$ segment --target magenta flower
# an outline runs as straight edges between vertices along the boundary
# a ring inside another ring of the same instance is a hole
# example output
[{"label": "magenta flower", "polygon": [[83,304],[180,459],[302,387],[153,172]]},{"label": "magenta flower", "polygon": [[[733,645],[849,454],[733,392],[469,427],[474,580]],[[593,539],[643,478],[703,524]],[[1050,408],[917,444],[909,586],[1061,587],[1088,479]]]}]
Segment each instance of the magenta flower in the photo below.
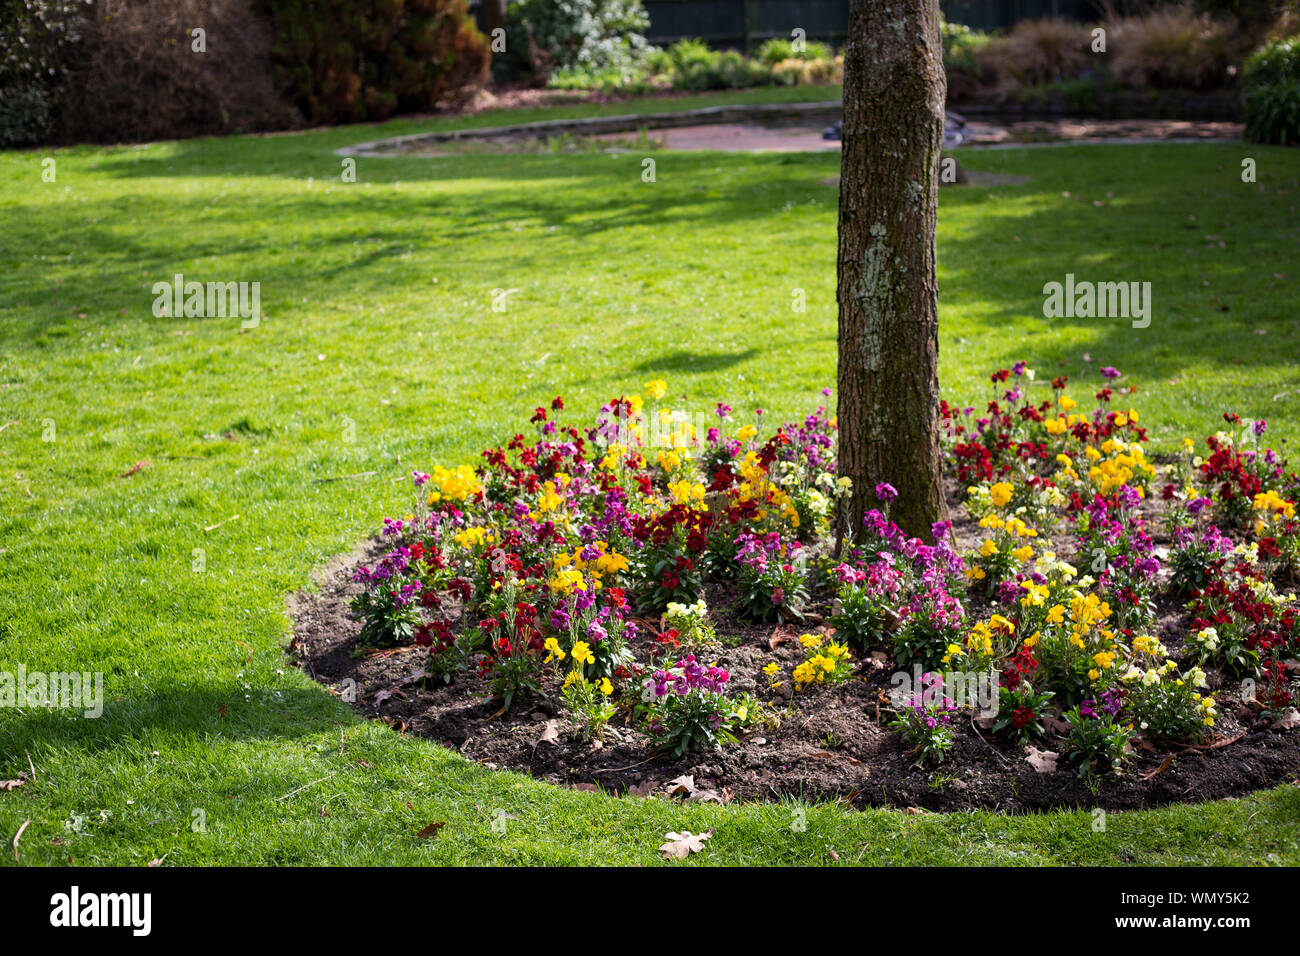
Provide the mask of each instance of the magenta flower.
[{"label": "magenta flower", "polygon": [[1100,370],[1101,374],[1104,378],[1113,380],[1120,377],[1121,373],[1114,367],[1106,366]]},{"label": "magenta flower", "polygon": [[875,494],[877,499],[883,502],[890,502],[896,499],[898,495],[898,490],[888,483],[881,482],[875,488]]}]

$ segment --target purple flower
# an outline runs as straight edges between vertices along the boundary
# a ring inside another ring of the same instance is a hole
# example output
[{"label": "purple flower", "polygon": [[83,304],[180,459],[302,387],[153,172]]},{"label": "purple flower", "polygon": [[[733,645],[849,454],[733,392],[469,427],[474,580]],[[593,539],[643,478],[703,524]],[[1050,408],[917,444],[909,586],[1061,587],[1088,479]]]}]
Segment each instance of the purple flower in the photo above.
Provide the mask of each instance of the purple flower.
[{"label": "purple flower", "polygon": [[1254,422],[1253,425],[1253,431],[1256,436],[1261,436],[1265,433],[1267,426],[1267,422],[1261,419]]},{"label": "purple flower", "polygon": [[875,487],[875,494],[877,499],[887,503],[896,499],[898,495],[898,491],[890,484],[882,482]]},{"label": "purple flower", "polygon": [[417,470],[412,472],[414,486],[418,488],[422,486],[430,480],[430,475]]},{"label": "purple flower", "polygon": [[1121,373],[1114,367],[1107,366],[1100,369],[1101,374],[1104,378],[1112,380],[1120,377]]}]

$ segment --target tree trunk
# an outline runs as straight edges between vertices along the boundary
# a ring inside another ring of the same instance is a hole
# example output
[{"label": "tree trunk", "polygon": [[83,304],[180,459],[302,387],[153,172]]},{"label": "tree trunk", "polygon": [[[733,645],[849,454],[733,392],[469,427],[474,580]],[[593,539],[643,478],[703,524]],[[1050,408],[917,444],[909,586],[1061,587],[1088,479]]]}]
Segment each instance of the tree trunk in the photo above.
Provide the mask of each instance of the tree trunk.
[{"label": "tree trunk", "polygon": [[500,28],[504,29],[506,22],[506,0],[482,0],[481,24],[482,32],[491,40],[491,34],[494,29]]},{"label": "tree trunk", "polygon": [[938,177],[946,95],[937,0],[852,0],[845,56],[843,146],[839,204],[838,298],[838,377],[839,471],[853,480],[852,499],[840,511],[837,533],[842,544],[860,530],[865,512],[878,504],[874,488],[883,481],[898,489],[888,514],[907,534],[930,541],[932,524],[947,517],[939,461],[937,285],[935,246]]}]

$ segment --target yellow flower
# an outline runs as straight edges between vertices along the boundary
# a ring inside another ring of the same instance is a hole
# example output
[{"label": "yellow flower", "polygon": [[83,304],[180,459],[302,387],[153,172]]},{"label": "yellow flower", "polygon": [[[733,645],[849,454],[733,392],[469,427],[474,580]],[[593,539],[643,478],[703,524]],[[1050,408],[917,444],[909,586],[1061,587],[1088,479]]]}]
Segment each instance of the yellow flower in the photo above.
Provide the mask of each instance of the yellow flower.
[{"label": "yellow flower", "polygon": [[998,546],[990,539],[986,539],[983,543],[980,549],[980,554],[985,557],[992,557],[998,553]]},{"label": "yellow flower", "polygon": [[821,637],[813,634],[806,633],[797,638],[802,646],[810,649],[819,646],[821,642]]},{"label": "yellow flower", "polygon": [[1062,394],[1058,400],[1058,403],[1062,409],[1068,412],[1075,408],[1077,406],[1077,402],[1067,395]]},{"label": "yellow flower", "polygon": [[628,560],[625,557],[614,552],[609,552],[600,556],[596,561],[597,568],[601,573],[608,574],[612,574],[627,570],[629,566]]},{"label": "yellow flower", "polygon": [[553,661],[563,660],[566,656],[564,652],[560,647],[556,638],[550,637],[544,643],[544,649],[549,652],[544,663],[549,663]]},{"label": "yellow flower", "polygon": [[1005,506],[1011,499],[1014,489],[1012,484],[1007,482],[1000,482],[993,485],[990,489],[991,500],[994,506],[999,507]]},{"label": "yellow flower", "polygon": [[589,644],[584,641],[579,641],[574,644],[572,651],[572,656],[575,663],[580,664],[586,664],[594,661],[594,657],[591,652]]},{"label": "yellow flower", "polygon": [[606,677],[601,679],[600,690],[603,695],[608,696],[613,693],[613,687],[611,682],[608,677]]},{"label": "yellow flower", "polygon": [[658,400],[662,398],[666,392],[666,383],[662,380],[657,379],[645,383],[644,391],[651,399]]},{"label": "yellow flower", "polygon": [[1049,609],[1046,620],[1047,624],[1061,624],[1064,620],[1066,610],[1064,606],[1058,604]]},{"label": "yellow flower", "polygon": [[1012,550],[1012,556],[1022,563],[1028,562],[1032,558],[1034,553],[1032,546],[1027,544],[1023,546]]},{"label": "yellow flower", "polygon": [[763,673],[770,677],[773,676],[780,671],[780,666],[775,662],[771,662],[763,668]]}]

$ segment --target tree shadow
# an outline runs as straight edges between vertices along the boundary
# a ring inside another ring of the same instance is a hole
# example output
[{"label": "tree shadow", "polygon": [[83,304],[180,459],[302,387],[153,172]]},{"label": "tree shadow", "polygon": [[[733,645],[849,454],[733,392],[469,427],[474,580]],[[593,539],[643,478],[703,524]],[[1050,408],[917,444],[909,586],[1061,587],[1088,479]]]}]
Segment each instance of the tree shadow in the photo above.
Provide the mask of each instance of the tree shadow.
[{"label": "tree shadow", "polygon": [[[963,165],[1032,176],[1030,184],[989,189],[977,186],[940,191],[940,307],[970,310],[992,334],[1015,338],[1004,349],[1045,368],[1079,361],[1086,349],[1098,365],[1117,365],[1150,381],[1174,376],[1191,361],[1208,359],[1237,365],[1279,366],[1300,357],[1300,329],[1293,317],[1296,250],[1300,242],[1300,220],[1293,214],[1300,156],[1269,150],[1272,175],[1265,192],[1239,183],[1241,144],[1071,147],[998,154],[970,150],[961,154]],[[1148,327],[1134,327],[1134,318],[1045,318],[1044,284],[1064,281],[1068,272],[1079,280],[1151,283],[1152,310]],[[1053,335],[1066,327],[1082,335]],[[962,223],[945,229],[945,220]],[[1252,155],[1268,149],[1251,146]]]}]

